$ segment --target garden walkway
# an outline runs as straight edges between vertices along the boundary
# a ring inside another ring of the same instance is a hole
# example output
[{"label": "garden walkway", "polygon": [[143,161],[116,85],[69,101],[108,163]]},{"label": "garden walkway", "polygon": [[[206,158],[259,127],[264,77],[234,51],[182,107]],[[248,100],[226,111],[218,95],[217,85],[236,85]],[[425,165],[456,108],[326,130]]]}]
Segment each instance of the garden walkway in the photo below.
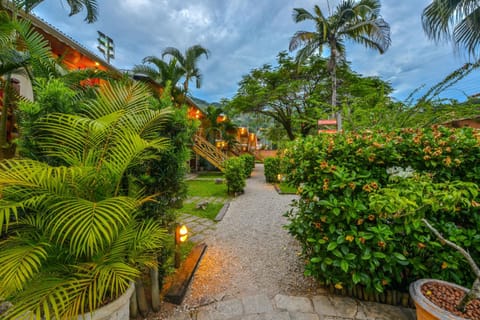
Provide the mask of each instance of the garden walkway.
[{"label": "garden walkway", "polygon": [[[408,320],[415,319],[414,310],[369,302],[364,302],[349,298],[330,295],[311,280],[303,277],[303,263],[299,255],[300,247],[283,227],[287,222],[283,213],[290,209],[290,204],[295,195],[279,195],[272,186],[265,183],[263,165],[257,164],[251,178],[248,179],[245,193],[232,201],[223,219],[215,226],[209,226],[203,236],[200,231],[197,235],[197,239],[203,239],[209,246],[196,272],[184,302],[168,319],[187,320],[278,320],[391,319]],[[195,220],[192,219],[190,228],[195,229]]]}]

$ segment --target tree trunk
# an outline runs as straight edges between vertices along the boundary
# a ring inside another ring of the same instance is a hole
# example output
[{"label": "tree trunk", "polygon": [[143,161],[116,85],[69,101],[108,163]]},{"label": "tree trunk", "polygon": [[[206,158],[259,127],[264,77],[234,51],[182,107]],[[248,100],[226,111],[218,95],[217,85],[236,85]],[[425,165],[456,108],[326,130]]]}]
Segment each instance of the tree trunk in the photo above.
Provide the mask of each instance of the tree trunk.
[{"label": "tree trunk", "polygon": [[156,267],[150,269],[151,287],[151,288],[152,310],[156,312],[160,311],[160,293],[159,282],[158,271],[158,267]]},{"label": "tree trunk", "polygon": [[138,309],[143,317],[147,317],[146,316],[148,312],[148,304],[145,293],[142,279],[138,278],[135,284],[136,295],[137,297]]},{"label": "tree trunk", "polygon": [[337,103],[337,79],[336,75],[337,51],[335,44],[330,44],[331,53],[329,61],[329,65],[328,67],[329,69],[332,82],[332,95],[331,99],[332,111],[332,116],[336,115],[335,114]]},{"label": "tree trunk", "polygon": [[130,299],[130,317],[132,318],[136,318],[138,315],[138,306],[137,302],[136,289],[135,289]]},{"label": "tree trunk", "polygon": [[466,293],[457,307],[458,311],[465,312],[465,309],[469,302],[470,302],[475,299],[479,299],[480,297],[480,279],[477,278],[474,282],[472,287],[471,290]]},{"label": "tree trunk", "polygon": [[10,92],[11,88],[10,89],[11,83],[11,75],[9,72],[6,76],[5,83],[3,90],[2,108],[0,122],[0,147],[3,148],[9,147],[7,145],[7,130],[8,110],[8,106],[10,102],[9,99]]}]

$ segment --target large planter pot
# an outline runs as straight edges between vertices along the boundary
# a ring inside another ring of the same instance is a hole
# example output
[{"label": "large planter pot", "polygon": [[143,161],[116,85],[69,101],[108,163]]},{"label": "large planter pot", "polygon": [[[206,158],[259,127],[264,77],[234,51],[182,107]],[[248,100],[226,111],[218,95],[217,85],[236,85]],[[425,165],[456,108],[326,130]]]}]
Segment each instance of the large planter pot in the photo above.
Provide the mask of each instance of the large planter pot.
[{"label": "large planter pot", "polygon": [[98,309],[91,313],[86,314],[77,318],[80,320],[129,320],[130,312],[129,308],[130,304],[130,299],[135,289],[133,282],[126,292],[121,296],[115,300],[108,304]]},{"label": "large planter pot", "polygon": [[421,290],[422,286],[426,283],[435,282],[456,288],[466,292],[468,289],[458,285],[448,282],[440,280],[432,279],[421,279],[414,282],[410,285],[409,290],[411,296],[415,304],[416,308],[417,320],[465,320],[465,318],[457,316],[446,310],[436,305],[432,302],[426,297],[424,295]]}]

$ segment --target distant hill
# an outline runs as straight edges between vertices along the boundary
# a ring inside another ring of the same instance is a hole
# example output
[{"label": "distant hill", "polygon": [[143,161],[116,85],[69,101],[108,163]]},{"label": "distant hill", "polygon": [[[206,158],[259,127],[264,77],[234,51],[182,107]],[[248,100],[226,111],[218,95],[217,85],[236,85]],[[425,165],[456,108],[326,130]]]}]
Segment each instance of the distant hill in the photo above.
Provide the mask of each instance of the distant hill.
[{"label": "distant hill", "polygon": [[194,97],[190,97],[200,109],[204,110],[209,106],[214,106],[218,108],[221,106],[220,103],[216,102],[211,103],[206,101],[199,98]]}]

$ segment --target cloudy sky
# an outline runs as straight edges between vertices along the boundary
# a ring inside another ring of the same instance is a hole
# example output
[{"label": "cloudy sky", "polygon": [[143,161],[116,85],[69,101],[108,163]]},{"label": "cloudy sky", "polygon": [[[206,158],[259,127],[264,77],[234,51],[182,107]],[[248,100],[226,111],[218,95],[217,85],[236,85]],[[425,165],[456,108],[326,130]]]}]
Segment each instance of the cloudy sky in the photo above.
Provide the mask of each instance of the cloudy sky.
[{"label": "cloudy sky", "polygon": [[[306,22],[295,24],[292,19],[293,8],[300,7],[311,11],[314,5],[318,4],[328,13],[326,0],[137,0],[99,0],[99,20],[93,24],[83,22],[84,12],[68,18],[68,7],[63,0],[46,0],[34,10],[36,14],[93,52],[101,55],[97,49],[97,29],[111,37],[115,43],[116,57],[111,63],[119,69],[128,69],[137,64],[146,56],[153,55],[160,57],[164,48],[172,46],[184,51],[189,46],[200,44],[209,49],[211,53],[208,60],[202,57],[199,66],[203,75],[202,88],[198,90],[191,84],[193,95],[209,102],[218,101],[222,98],[230,98],[236,93],[240,79],[252,69],[267,63],[274,64],[279,51],[287,50],[291,36],[298,30],[313,30],[313,25]],[[420,17],[422,9],[432,1],[426,0],[382,0],[382,17],[391,25],[392,44],[384,56],[356,44],[347,44],[347,59],[351,61],[353,70],[364,75],[374,75],[392,83],[395,90],[394,97],[402,101],[414,89],[425,84],[426,88],[442,80],[446,75],[463,64],[466,58],[454,54],[450,44],[436,44],[426,38],[421,27]],[[480,92],[480,70],[445,92],[445,96],[463,100],[468,95]],[[335,5],[338,1],[330,0],[330,5]]]}]

